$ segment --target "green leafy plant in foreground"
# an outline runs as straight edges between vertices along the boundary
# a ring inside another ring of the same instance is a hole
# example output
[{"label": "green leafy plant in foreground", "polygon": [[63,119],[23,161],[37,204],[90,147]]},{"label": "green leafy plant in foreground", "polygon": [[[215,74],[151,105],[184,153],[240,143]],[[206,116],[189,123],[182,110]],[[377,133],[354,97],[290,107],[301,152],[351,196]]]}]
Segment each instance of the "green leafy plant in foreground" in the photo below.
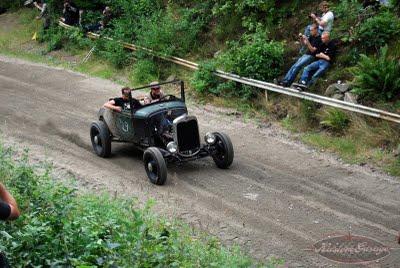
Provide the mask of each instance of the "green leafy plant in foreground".
[{"label": "green leafy plant in foreground", "polygon": [[346,113],[338,109],[334,108],[330,108],[328,109],[323,111],[322,113],[321,120],[320,124],[325,127],[332,131],[333,133],[338,134],[342,134],[348,127],[350,123],[350,119]]},{"label": "green leafy plant in foreground", "polygon": [[0,237],[0,250],[5,252],[12,267],[89,267],[236,267],[254,267],[255,265],[249,258],[245,257],[236,249],[229,250],[221,247],[217,240],[201,235],[193,235],[187,226],[177,223],[171,223],[152,214],[150,210],[150,203],[143,208],[139,208],[134,201],[129,199],[111,198],[106,195],[99,196],[79,192],[75,189],[53,180],[51,176],[51,166],[39,165],[40,171],[28,163],[27,153],[17,161],[13,160],[16,156],[12,150],[0,145],[0,178],[16,198],[22,212],[21,218],[13,222],[0,222],[2,233]]}]

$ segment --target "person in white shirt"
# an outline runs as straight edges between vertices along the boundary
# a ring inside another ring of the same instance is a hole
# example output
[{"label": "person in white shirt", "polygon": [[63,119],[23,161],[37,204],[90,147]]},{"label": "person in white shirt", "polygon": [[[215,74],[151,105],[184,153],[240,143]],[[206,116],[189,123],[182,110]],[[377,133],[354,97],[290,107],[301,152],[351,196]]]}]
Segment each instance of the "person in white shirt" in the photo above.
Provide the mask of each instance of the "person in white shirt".
[{"label": "person in white shirt", "polygon": [[322,17],[319,17],[312,13],[310,16],[319,26],[320,30],[323,32],[331,32],[332,30],[334,18],[334,16],[333,12],[329,10],[329,5],[327,1],[324,1],[320,3],[319,7],[322,12],[323,12]]},{"label": "person in white shirt", "polygon": [[[320,17],[313,13],[310,14],[310,18],[312,18],[315,23],[319,26],[319,33],[321,34],[324,32],[331,32],[333,27],[334,16],[333,12],[329,10],[329,4],[327,1],[323,1],[319,4],[319,8],[322,13],[322,16]],[[304,34],[308,37],[310,36],[310,28],[311,24],[306,27]]]}]

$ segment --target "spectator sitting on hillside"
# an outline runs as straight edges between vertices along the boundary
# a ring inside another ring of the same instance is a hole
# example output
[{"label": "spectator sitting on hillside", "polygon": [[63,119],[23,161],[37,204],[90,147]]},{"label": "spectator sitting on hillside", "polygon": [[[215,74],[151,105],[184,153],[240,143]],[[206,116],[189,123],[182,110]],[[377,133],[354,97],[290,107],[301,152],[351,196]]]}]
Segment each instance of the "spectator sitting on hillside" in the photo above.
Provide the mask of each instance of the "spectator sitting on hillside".
[{"label": "spectator sitting on hillside", "polygon": [[390,1],[388,0],[364,0],[363,3],[363,8],[365,8],[372,7],[372,8],[377,10],[381,5],[384,6],[388,6],[390,5]]},{"label": "spectator sitting on hillside", "polygon": [[80,21],[80,12],[77,6],[70,0],[64,0],[63,16],[61,17],[61,21],[69,25],[77,25]]},{"label": "spectator sitting on hillside", "polygon": [[98,23],[87,26],[84,27],[84,30],[87,31],[93,32],[97,32],[102,30],[108,25],[112,18],[112,11],[110,7],[108,6],[106,6],[103,11],[102,14],[102,19]]},{"label": "spectator sitting on hillside", "polygon": [[314,84],[316,80],[324,74],[328,69],[331,65],[334,59],[336,52],[336,46],[335,42],[330,40],[330,32],[324,32],[321,36],[322,43],[318,49],[315,56],[317,59],[316,61],[306,66],[300,79],[299,84],[303,86],[309,86]]},{"label": "spectator sitting on hillside", "polygon": [[[329,10],[329,4],[327,1],[323,1],[319,4],[319,8],[322,13],[322,17],[320,17],[313,13],[310,14],[310,18],[312,18],[315,23],[319,26],[318,30],[320,35],[323,32],[331,32],[333,27],[334,16],[333,12]],[[310,26],[312,25],[308,25],[305,30],[304,34],[308,37],[310,36]]]},{"label": "spectator sitting on hillside", "polygon": [[321,38],[318,32],[318,26],[314,23],[310,28],[311,35],[308,39],[305,35],[300,35],[300,41],[307,49],[306,54],[302,55],[297,61],[290,69],[284,78],[279,84],[285,87],[290,86],[293,82],[301,68],[309,64],[315,60],[315,56],[319,47],[320,47],[322,43]]},{"label": "spectator sitting on hillside", "polygon": [[50,20],[48,12],[47,4],[44,1],[44,0],[33,1],[33,5],[40,10],[40,14],[35,18],[38,19],[43,19],[43,25],[44,29],[48,29],[50,25]]}]

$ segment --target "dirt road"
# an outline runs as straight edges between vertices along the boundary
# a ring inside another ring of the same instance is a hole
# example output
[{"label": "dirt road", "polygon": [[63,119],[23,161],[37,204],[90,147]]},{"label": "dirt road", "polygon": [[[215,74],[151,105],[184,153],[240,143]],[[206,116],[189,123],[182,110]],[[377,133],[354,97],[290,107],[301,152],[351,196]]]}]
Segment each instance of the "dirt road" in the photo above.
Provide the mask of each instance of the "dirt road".
[{"label": "dirt road", "polygon": [[[120,86],[107,81],[63,70],[0,56],[0,129],[5,142],[28,147],[37,160],[46,159],[54,163],[58,171],[73,174],[87,189],[116,191],[121,195],[137,196],[141,201],[151,197],[157,201],[156,210],[164,215],[180,218],[219,237],[228,245],[237,243],[258,259],[266,259],[271,256],[284,257],[289,267],[336,267],[337,264],[305,249],[332,233],[344,233],[348,232],[373,238],[390,247],[396,247],[396,236],[400,228],[400,180],[373,172],[366,168],[341,164],[331,156],[318,153],[285,137],[280,129],[274,125],[260,128],[252,122],[244,123],[242,119],[218,113],[215,108],[205,109],[201,106],[192,106],[189,111],[198,117],[202,133],[209,130],[222,130],[231,136],[235,149],[234,165],[227,171],[217,169],[211,159],[203,159],[180,167],[170,166],[167,184],[161,187],[150,184],[146,177],[140,153],[127,146],[115,144],[111,159],[101,159],[92,152],[89,136],[89,126],[100,106],[110,97],[119,94]],[[400,249],[383,260],[370,264],[371,267],[400,267]]]}]

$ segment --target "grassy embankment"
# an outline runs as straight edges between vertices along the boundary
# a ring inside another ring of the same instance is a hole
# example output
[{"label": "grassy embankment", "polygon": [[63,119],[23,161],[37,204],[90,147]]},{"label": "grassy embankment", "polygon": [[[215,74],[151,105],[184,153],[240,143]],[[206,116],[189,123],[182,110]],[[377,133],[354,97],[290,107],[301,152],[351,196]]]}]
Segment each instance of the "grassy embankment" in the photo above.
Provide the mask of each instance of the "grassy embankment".
[{"label": "grassy embankment", "polygon": [[[396,148],[399,140],[398,127],[394,125],[376,120],[358,116],[350,113],[345,113],[345,118],[341,115],[332,119],[329,109],[320,109],[309,103],[303,103],[295,99],[282,96],[273,95],[272,101],[266,102],[263,97],[251,102],[236,99],[212,97],[198,97],[197,102],[211,102],[216,105],[231,107],[239,110],[244,114],[244,118],[256,118],[261,122],[272,120],[281,122],[284,127],[295,133],[297,138],[310,145],[323,150],[335,153],[346,162],[356,164],[371,164],[393,175],[400,176],[400,161],[398,157]],[[145,77],[141,77],[132,70],[136,66],[130,66],[119,69],[100,57],[93,55],[89,61],[85,63],[80,62],[89,50],[78,48],[69,42],[64,45],[63,49],[46,53],[48,44],[40,44],[31,40],[32,35],[37,29],[37,25],[32,22],[36,12],[31,10],[23,9],[15,13],[3,14],[1,20],[6,22],[0,26],[0,53],[7,55],[19,57],[30,60],[68,68],[95,76],[113,80],[123,84],[134,85],[140,84],[143,80],[147,81],[152,79],[151,73]],[[168,64],[168,69],[166,73],[173,74],[187,81],[191,79],[191,72]],[[346,132],[339,132],[335,134],[326,130],[330,128],[329,119],[335,124],[342,123],[346,125]],[[343,71],[335,67],[328,76],[338,78]],[[319,126],[321,121],[328,121],[328,125]],[[160,74],[155,74],[154,79],[159,78]]]},{"label": "grassy embankment", "polygon": [[22,213],[19,219],[13,222],[0,222],[0,251],[5,252],[12,267],[262,267],[273,267],[282,264],[282,260],[273,260],[268,264],[259,264],[247,257],[237,248],[228,249],[221,246],[217,239],[198,232],[179,222],[174,222],[156,216],[151,210],[152,202],[148,202],[144,207],[140,207],[135,200],[112,197],[106,194],[96,195],[80,190],[73,186],[73,181],[61,183],[52,178],[52,167],[45,163],[31,165],[26,151],[21,155],[0,143],[0,178],[16,199]]}]

